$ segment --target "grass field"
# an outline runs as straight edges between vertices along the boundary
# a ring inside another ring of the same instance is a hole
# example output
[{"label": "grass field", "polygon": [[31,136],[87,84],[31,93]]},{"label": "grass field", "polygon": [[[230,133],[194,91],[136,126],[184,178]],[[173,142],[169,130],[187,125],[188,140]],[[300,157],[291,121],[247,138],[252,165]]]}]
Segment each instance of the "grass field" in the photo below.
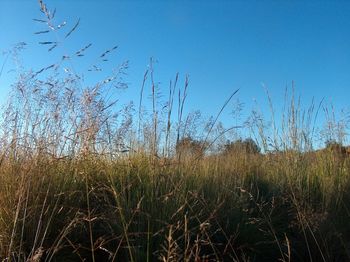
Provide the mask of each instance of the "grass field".
[{"label": "grass field", "polygon": [[[217,132],[219,115],[232,97],[227,101],[215,119],[207,124],[200,141],[185,135],[192,124],[188,119],[182,120],[182,109],[185,102],[187,82],[178,99],[178,121],[172,119],[174,88],[170,93],[167,112],[160,112],[155,102],[150,114],[131,114],[128,105],[120,110],[106,104],[103,85],[97,85],[91,89],[67,88],[67,83],[75,83],[76,79],[46,79],[55,83],[46,87],[41,80],[32,78],[34,72],[22,73],[7,106],[3,112],[0,171],[0,258],[5,261],[233,261],[349,261],[349,236],[350,165],[349,148],[336,141],[329,141],[324,149],[314,150],[311,142],[316,134],[311,127],[300,120],[303,111],[294,107],[294,97],[289,103],[281,134],[265,127],[260,117],[244,127],[252,136],[258,134],[257,141],[252,139],[218,142],[230,129]],[[308,110],[310,120],[318,113]],[[341,126],[345,123],[334,123],[330,126]],[[272,140],[268,133],[276,134]]]},{"label": "grass field", "polygon": [[[77,73],[64,73],[60,62],[37,71],[20,69],[8,103],[2,112],[0,139],[0,261],[316,261],[350,261],[350,149],[342,144],[347,140],[349,122],[332,119],[332,108],[312,105],[306,110],[302,109],[301,102],[292,95],[285,102],[286,106],[280,121],[276,121],[272,101],[267,95],[272,115],[264,117],[254,109],[248,120],[239,127],[224,128],[220,122],[221,113],[239,93],[235,90],[215,116],[205,121],[195,113],[184,115],[189,81],[186,76],[181,87],[178,74],[161,97],[156,89],[152,66],[145,74],[138,105],[119,105],[115,89],[124,87],[121,78],[128,65],[124,62],[111,75],[92,85],[85,86]],[[42,11],[50,26],[53,18],[43,2],[39,1]],[[23,47],[23,43],[16,46],[10,55],[17,56]],[[235,133],[235,140],[227,141],[229,134],[239,128],[243,131]],[[318,115],[324,111],[326,123],[318,123]],[[314,145],[320,139],[327,143],[323,149]],[[150,106],[144,101],[148,89],[150,94]],[[110,48],[104,54],[112,53],[115,48]],[[87,47],[77,52],[80,56]],[[194,131],[201,135],[191,136]],[[73,33],[78,24],[69,33]]]},{"label": "grass field", "polygon": [[85,259],[89,261],[153,261],[158,259],[166,261],[345,261],[349,259],[349,192],[350,159],[341,157],[329,150],[316,153],[303,154],[295,152],[283,152],[273,156],[235,152],[231,154],[204,157],[195,163],[189,157],[181,162],[170,159],[161,161],[142,153],[112,160],[99,155],[87,155],[81,158],[67,159],[56,159],[43,155],[24,160],[4,159],[1,164],[0,185],[0,233],[0,256],[15,261],[77,261]]}]

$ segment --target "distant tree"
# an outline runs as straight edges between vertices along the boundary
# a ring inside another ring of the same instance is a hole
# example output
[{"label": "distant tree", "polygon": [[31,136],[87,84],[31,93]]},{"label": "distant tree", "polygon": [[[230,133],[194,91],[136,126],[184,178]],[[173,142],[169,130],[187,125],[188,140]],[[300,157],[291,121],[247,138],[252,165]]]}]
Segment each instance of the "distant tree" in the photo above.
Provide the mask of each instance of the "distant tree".
[{"label": "distant tree", "polygon": [[337,142],[334,140],[332,139],[330,139],[325,142],[325,149],[331,151],[331,152],[340,155],[338,156],[343,156],[350,155],[350,149],[349,145],[348,147],[343,146],[342,143]]},{"label": "distant tree", "polygon": [[224,150],[223,150],[225,154],[236,152],[242,152],[250,154],[259,154],[261,151],[261,149],[253,139],[249,138],[245,139],[246,140],[239,139],[235,141],[226,143],[224,146]]},{"label": "distant tree", "polygon": [[325,148],[328,150],[335,152],[341,152],[343,147],[341,143],[339,143],[333,139],[330,139],[325,142]]},{"label": "distant tree", "polygon": [[333,148],[337,148],[342,146],[342,144],[337,142],[336,140],[332,139],[328,139],[327,141],[326,139],[325,146],[325,147],[329,149]]},{"label": "distant tree", "polygon": [[205,152],[205,146],[202,141],[195,140],[190,137],[186,137],[179,140],[176,145],[176,152],[177,156],[182,158],[191,157],[203,157]]}]

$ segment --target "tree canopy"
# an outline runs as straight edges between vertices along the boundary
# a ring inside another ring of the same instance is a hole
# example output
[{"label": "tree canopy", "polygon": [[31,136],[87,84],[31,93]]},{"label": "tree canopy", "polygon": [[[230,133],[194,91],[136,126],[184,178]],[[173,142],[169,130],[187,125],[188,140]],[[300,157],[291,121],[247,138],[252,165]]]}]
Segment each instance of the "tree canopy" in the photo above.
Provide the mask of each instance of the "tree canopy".
[{"label": "tree canopy", "polygon": [[230,153],[238,152],[242,152],[250,154],[257,154],[261,152],[261,149],[257,144],[252,138],[248,138],[244,140],[240,139],[239,139],[235,141],[228,141],[224,146],[223,152],[227,154]]}]

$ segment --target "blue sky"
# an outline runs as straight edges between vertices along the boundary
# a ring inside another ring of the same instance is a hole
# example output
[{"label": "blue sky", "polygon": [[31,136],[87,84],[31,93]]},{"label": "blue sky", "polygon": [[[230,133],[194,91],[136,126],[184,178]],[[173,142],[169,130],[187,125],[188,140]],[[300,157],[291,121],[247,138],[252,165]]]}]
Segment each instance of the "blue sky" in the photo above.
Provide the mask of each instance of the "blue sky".
[{"label": "blue sky", "polygon": [[[36,44],[40,41],[49,40],[47,36],[40,36],[32,34],[45,28],[41,25],[32,21],[33,18],[42,18],[37,1],[19,0],[0,0],[0,51],[8,50],[15,43],[22,41],[28,43],[27,48],[22,54],[25,65],[29,68],[39,69],[50,64],[64,53],[76,51],[88,43],[94,44],[88,52],[88,58],[73,61],[72,67],[83,71],[87,62],[114,45],[120,46],[111,59],[117,64],[129,59],[130,63],[128,74],[125,79],[129,84],[129,89],[121,94],[123,101],[133,100],[137,103],[143,75],[148,65],[150,57],[154,57],[158,62],[155,67],[155,77],[161,88],[167,93],[169,80],[173,79],[177,71],[182,78],[188,73],[190,77],[189,93],[187,107],[188,111],[199,109],[206,115],[215,115],[229,95],[236,89],[241,89],[236,97],[245,105],[244,111],[247,115],[252,108],[256,99],[263,112],[269,112],[268,104],[263,85],[268,87],[276,112],[282,110],[285,88],[295,82],[296,94],[300,95],[306,108],[314,97],[318,103],[323,97],[330,101],[339,109],[349,109],[350,80],[350,1],[98,1],[69,1],[47,0],[46,3],[50,9],[57,8],[57,21],[67,21],[66,31],[80,18],[79,28],[65,43],[63,48],[51,53],[46,52],[47,48]],[[4,101],[14,74],[8,72],[15,65],[8,61],[0,78],[0,101]],[[232,103],[220,119],[228,126],[237,123],[230,114],[232,107]],[[1,66],[6,56],[0,56]],[[111,63],[106,65],[106,69],[113,67]]]}]

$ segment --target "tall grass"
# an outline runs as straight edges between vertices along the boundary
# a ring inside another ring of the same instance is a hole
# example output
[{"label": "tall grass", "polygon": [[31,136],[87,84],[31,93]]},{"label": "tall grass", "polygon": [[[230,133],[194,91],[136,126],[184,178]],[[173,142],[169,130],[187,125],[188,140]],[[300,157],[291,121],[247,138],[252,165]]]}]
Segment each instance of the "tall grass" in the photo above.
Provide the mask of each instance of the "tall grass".
[{"label": "tall grass", "polygon": [[[110,75],[93,85],[85,85],[79,74],[64,63],[73,64],[72,57],[84,54],[90,45],[63,57],[61,61],[38,70],[20,70],[8,103],[4,111],[1,125],[0,198],[0,258],[4,261],[255,261],[350,261],[350,219],[350,160],[348,148],[339,146],[346,136],[346,122],[327,117],[326,126],[339,127],[338,137],[339,147],[329,147],[323,150],[316,150],[313,144],[319,134],[324,135],[324,130],[317,130],[316,123],[323,105],[314,106],[314,101],[307,110],[303,110],[299,99],[292,93],[291,98],[286,98],[280,128],[276,122],[276,113],[269,95],[268,100],[271,110],[271,119],[265,118],[255,109],[242,128],[263,148],[263,153],[253,152],[240,147],[233,147],[229,150],[217,150],[225,146],[217,143],[234,127],[226,129],[220,128],[219,117],[236,93],[232,94],[212,120],[200,127],[192,115],[184,116],[184,110],[189,82],[186,76],[182,87],[178,73],[169,86],[169,95],[166,101],[162,101],[156,83],[153,63],[145,74],[140,93],[138,112],[131,106],[119,105],[114,90],[123,86],[122,77],[128,63],[123,63]],[[48,28],[36,33],[54,35],[59,38],[64,24],[55,25],[55,12],[49,10],[43,2],[38,1]],[[66,39],[79,28],[79,20],[62,34]],[[64,41],[46,41],[50,51],[60,48]],[[203,132],[200,138],[188,136],[191,126]],[[147,109],[144,99],[149,89],[152,109]],[[100,54],[103,59],[117,48],[113,47]],[[92,65],[91,70],[99,70],[98,65]],[[330,115],[325,106],[323,112]],[[267,128],[268,121],[273,130]],[[12,53],[17,55],[18,47]]]}]

